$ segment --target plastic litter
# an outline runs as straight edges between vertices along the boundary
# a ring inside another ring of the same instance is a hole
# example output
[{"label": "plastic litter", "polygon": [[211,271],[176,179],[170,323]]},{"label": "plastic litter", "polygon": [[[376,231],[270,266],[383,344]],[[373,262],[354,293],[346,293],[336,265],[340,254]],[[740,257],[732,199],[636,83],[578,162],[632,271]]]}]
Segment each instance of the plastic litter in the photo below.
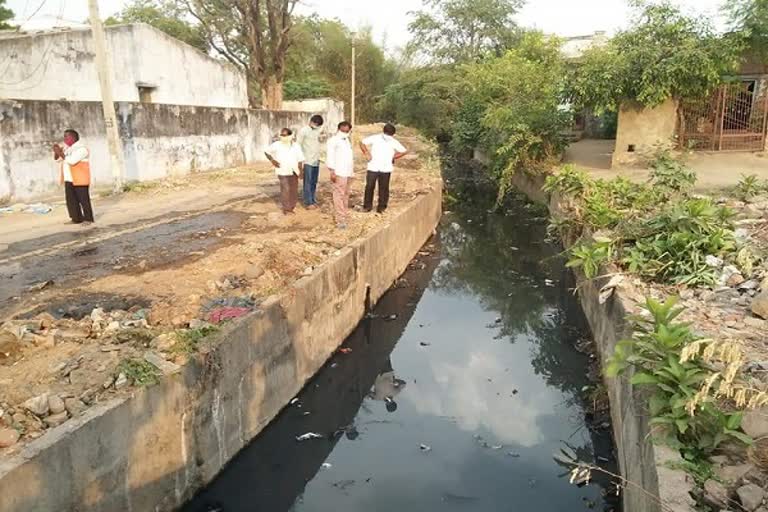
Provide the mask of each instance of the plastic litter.
[{"label": "plastic litter", "polygon": [[289,403],[289,405],[293,405],[299,402],[299,399],[297,398],[292,399]]},{"label": "plastic litter", "polygon": [[429,446],[424,444],[420,444],[420,450],[423,452],[429,452],[433,449]]},{"label": "plastic litter", "polygon": [[426,342],[420,342],[420,346],[425,347],[427,347],[431,345],[430,343]]},{"label": "plastic litter", "polygon": [[39,214],[46,214],[52,211],[52,207],[50,205],[42,203],[37,203],[28,206],[24,212]]},{"label": "plastic litter", "polygon": [[322,466],[323,469],[328,469],[332,468],[332,464],[325,462],[327,463],[323,463]]},{"label": "plastic litter", "polygon": [[306,433],[296,437],[297,441],[301,442],[314,439],[322,439],[323,437],[322,435],[312,432],[308,432]]},{"label": "plastic litter", "polygon": [[345,348],[347,347],[339,349],[339,352],[342,354],[348,354],[352,353],[353,350],[350,348]]},{"label": "plastic litter", "polygon": [[241,307],[222,307],[212,311],[209,316],[208,321],[213,324],[217,324],[223,321],[234,319],[244,316],[251,312],[251,308]]}]

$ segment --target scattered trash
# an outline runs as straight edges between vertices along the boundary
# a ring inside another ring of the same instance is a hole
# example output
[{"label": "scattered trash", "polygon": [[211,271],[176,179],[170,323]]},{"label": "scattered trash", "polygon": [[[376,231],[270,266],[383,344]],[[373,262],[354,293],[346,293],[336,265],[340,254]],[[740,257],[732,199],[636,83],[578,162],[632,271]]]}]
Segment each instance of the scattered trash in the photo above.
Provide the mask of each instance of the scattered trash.
[{"label": "scattered trash", "polygon": [[430,446],[423,444],[420,445],[420,450],[423,452],[429,452],[433,449]]},{"label": "scattered trash", "polygon": [[325,462],[327,463],[323,463],[322,466],[323,469],[328,469],[332,468],[332,465],[333,464]]},{"label": "scattered trash", "polygon": [[384,319],[387,321],[392,321],[397,319],[399,315],[393,314],[388,316]]},{"label": "scattered trash", "polygon": [[510,250],[515,251],[519,251],[519,248],[515,246],[510,246]]},{"label": "scattered trash", "polygon": [[11,207],[0,207],[0,213],[13,213],[14,211],[15,210]]},{"label": "scattered trash", "polygon": [[296,437],[297,441],[301,442],[314,439],[321,439],[324,437],[321,435],[313,432],[310,432],[306,433]]},{"label": "scattered trash", "polygon": [[217,324],[227,320],[235,319],[246,315],[251,312],[251,308],[241,307],[224,307],[213,310],[208,317],[208,321],[213,324]]},{"label": "scattered trash", "polygon": [[518,453],[512,452],[508,452],[507,455],[513,458],[519,458],[522,456]]},{"label": "scattered trash", "polygon": [[431,343],[425,342],[421,341],[423,342],[420,342],[420,346],[425,347],[431,346]]},{"label": "scattered trash", "polygon": [[297,398],[292,399],[289,403],[289,405],[293,405],[299,402],[299,399]]},{"label": "scattered trash", "polygon": [[614,291],[624,280],[624,276],[620,274],[612,276],[608,283],[603,286],[600,290],[598,299],[600,304],[605,304],[609,298],[613,295]]},{"label": "scattered trash", "polygon": [[471,496],[458,495],[450,493],[443,493],[442,498],[443,502],[456,503],[468,503],[477,501],[478,499],[477,497]]},{"label": "scattered trash", "polygon": [[554,281],[553,281],[549,279],[545,279],[545,285],[549,287],[554,287],[555,285]]},{"label": "scattered trash", "polygon": [[502,445],[494,445],[496,446],[492,446],[491,449],[497,451],[502,449],[505,447]]},{"label": "scattered trash", "polygon": [[335,362],[333,363],[332,363],[330,367],[332,368],[336,368],[338,365],[339,364]]},{"label": "scattered trash", "polygon": [[40,291],[54,284],[54,280],[49,280],[39,283],[38,283],[29,287],[28,291]]},{"label": "scattered trash", "polygon": [[351,486],[355,484],[355,480],[343,480],[333,484],[333,486],[343,491],[347,489],[346,488]]},{"label": "scattered trash", "polygon": [[353,350],[350,348],[345,348],[347,347],[339,349],[339,352],[342,354],[348,354],[352,353]]},{"label": "scattered trash", "polygon": [[202,307],[203,311],[209,312],[219,308],[230,307],[247,308],[251,308],[255,307],[256,303],[250,295],[239,297],[224,297],[208,300]]},{"label": "scattered trash", "polygon": [[517,389],[513,389],[512,392],[513,395],[517,395],[519,391]]},{"label": "scattered trash", "polygon": [[53,208],[50,205],[42,203],[36,203],[28,206],[25,210],[25,212],[29,213],[42,214],[46,214],[52,211]]},{"label": "scattered trash", "polygon": [[499,324],[502,323],[502,319],[501,317],[497,317],[494,321],[495,324]]}]

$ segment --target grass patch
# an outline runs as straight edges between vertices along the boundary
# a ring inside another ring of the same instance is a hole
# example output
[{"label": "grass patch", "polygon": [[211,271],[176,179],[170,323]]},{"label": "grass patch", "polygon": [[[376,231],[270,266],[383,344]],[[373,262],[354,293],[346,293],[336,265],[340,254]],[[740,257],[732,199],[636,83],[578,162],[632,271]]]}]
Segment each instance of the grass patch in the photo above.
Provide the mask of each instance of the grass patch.
[{"label": "grass patch", "polygon": [[200,343],[207,337],[216,332],[218,332],[219,328],[215,326],[206,326],[196,329],[191,329],[177,332],[176,335],[178,339],[177,343],[173,346],[173,351],[176,352],[188,354],[196,353],[199,349]]}]

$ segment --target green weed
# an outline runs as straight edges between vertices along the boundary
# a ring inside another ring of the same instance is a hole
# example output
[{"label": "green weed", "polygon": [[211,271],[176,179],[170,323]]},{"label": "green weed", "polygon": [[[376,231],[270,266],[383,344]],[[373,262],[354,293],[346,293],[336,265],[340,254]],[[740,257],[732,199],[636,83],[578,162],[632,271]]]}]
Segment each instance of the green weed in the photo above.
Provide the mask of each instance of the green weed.
[{"label": "green weed", "polygon": [[131,358],[127,358],[122,360],[118,366],[117,373],[124,373],[134,386],[150,386],[159,383],[160,372],[156,367],[147,361]]},{"label": "green weed", "polygon": [[741,201],[747,202],[766,190],[766,186],[759,181],[757,175],[746,175],[742,174],[742,177],[734,189],[733,194]]},{"label": "green weed", "polygon": [[176,352],[191,354],[197,352],[199,348],[199,345],[205,338],[219,330],[217,326],[205,326],[198,329],[191,329],[177,332],[178,341],[172,349]]},{"label": "green weed", "polygon": [[[742,412],[728,411],[722,407],[719,397],[728,396],[729,390],[736,387],[735,381],[741,360],[733,356],[732,346],[724,344],[719,346],[723,364],[736,365],[729,381],[715,369],[711,359],[700,355],[700,349],[716,342],[697,337],[687,324],[676,320],[684,310],[677,306],[677,298],[670,298],[663,303],[648,297],[645,308],[649,315],[633,317],[634,331],[631,339],[620,341],[606,367],[606,374],[611,378],[633,369],[631,384],[649,388],[652,393],[648,402],[652,425],[657,426],[656,437],[681,450],[687,461],[699,461],[729,438],[748,444],[753,441],[740,431]],[[719,379],[725,384],[716,389],[712,384]]]}]

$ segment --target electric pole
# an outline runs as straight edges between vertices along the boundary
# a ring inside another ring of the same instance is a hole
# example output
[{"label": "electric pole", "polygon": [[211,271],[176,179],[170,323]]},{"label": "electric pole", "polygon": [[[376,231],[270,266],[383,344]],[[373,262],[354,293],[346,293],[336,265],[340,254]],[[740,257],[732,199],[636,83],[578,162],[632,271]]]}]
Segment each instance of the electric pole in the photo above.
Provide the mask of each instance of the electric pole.
[{"label": "electric pole", "polygon": [[351,119],[350,121],[353,126],[356,126],[355,112],[356,102],[356,32],[352,32],[352,43],[351,78]]},{"label": "electric pole", "polygon": [[89,0],[89,15],[95,54],[95,60],[101,90],[103,113],[110,156],[114,190],[119,193],[122,189],[122,184],[124,173],[124,162],[122,146],[120,141],[112,91],[112,63],[111,54],[108,50],[103,26],[99,14],[97,0]]}]

